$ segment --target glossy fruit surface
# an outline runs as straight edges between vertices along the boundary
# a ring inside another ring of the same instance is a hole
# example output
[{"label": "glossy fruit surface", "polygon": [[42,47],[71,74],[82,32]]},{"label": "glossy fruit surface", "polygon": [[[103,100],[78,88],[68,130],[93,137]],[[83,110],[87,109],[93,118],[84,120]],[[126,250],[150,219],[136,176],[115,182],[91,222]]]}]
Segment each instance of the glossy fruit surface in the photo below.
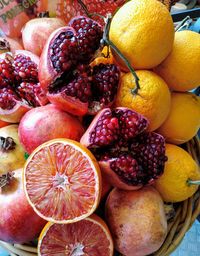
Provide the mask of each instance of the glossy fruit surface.
[{"label": "glossy fruit surface", "polygon": [[32,151],[43,143],[53,139],[60,138],[65,138],[74,140],[79,141],[84,132],[84,129],[80,121],[75,117],[57,108],[53,104],[48,104],[48,105],[40,107],[35,108],[26,113],[22,119],[19,125],[19,135],[20,141],[27,153],[32,153]]},{"label": "glossy fruit surface", "polygon": [[101,195],[101,175],[100,170],[95,158],[88,149],[84,147],[79,143],[71,140],[63,139],[56,139],[45,143],[38,147],[29,157],[24,168],[24,186],[26,195],[30,204],[38,215],[49,221],[62,224],[77,222],[92,214],[97,208]]},{"label": "glossy fruit surface", "polygon": [[0,193],[0,240],[10,243],[20,243],[18,244],[26,243],[36,238],[39,234],[43,228],[46,223],[46,221],[41,218],[34,212],[32,208],[29,204],[27,200],[23,189],[22,176],[22,170],[17,170],[12,173],[12,177],[8,182],[8,184],[1,188]]}]

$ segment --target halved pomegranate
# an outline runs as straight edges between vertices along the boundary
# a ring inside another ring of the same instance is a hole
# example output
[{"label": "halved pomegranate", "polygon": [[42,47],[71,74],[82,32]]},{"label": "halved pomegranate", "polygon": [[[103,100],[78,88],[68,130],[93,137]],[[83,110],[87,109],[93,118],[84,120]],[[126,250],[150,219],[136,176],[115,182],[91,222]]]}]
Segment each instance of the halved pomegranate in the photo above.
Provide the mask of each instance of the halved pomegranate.
[{"label": "halved pomegranate", "polygon": [[38,68],[39,58],[35,55],[30,52],[23,50],[16,50],[15,54],[9,53],[5,53],[0,55],[0,119],[13,123],[19,122],[23,115],[29,110],[34,107],[46,104],[48,101],[38,81]]},{"label": "halved pomegranate", "polygon": [[47,91],[47,96],[50,102],[52,103],[62,110],[67,111],[75,115],[82,116],[87,113],[91,114],[95,114],[104,107],[110,106],[113,102],[116,94],[119,80],[119,69],[113,64],[101,64],[91,69],[89,64],[94,55],[95,51],[100,47],[100,42],[103,33],[102,28],[98,23],[89,18],[79,16],[72,19],[68,26],[60,28],[53,32],[49,38],[42,53],[39,66],[39,80],[43,89]]},{"label": "halved pomegranate", "polygon": [[110,184],[121,189],[130,190],[135,190],[146,184],[150,184],[159,176],[163,173],[164,168],[164,164],[166,160],[165,153],[165,140],[160,134],[146,132],[149,124],[148,120],[141,115],[130,109],[126,108],[116,108],[112,110],[109,107],[99,112],[94,119],[81,139],[81,143],[91,150],[98,160],[102,171],[104,173]]}]

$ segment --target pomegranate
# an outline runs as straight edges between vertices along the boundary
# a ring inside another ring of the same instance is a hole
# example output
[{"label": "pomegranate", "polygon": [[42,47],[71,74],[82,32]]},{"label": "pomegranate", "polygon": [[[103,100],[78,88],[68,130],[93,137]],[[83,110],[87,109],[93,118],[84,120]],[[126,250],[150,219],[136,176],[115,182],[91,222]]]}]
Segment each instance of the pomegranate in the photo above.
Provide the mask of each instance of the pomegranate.
[{"label": "pomegranate", "polygon": [[164,209],[164,205],[161,197],[157,191],[151,186],[147,186],[137,191],[127,191],[114,188],[110,193],[107,199],[105,207],[106,219],[111,232],[116,250],[122,254],[128,256],[144,256],[149,255],[158,250],[161,246],[167,234],[167,222]]},{"label": "pomegranate", "polygon": [[46,42],[51,33],[57,29],[66,25],[65,22],[58,18],[51,18],[45,17],[43,18],[36,18],[31,20],[26,23],[22,30],[22,37],[24,48],[29,51],[39,56],[40,56]]},{"label": "pomegranate", "polygon": [[0,192],[0,240],[11,243],[25,243],[30,241],[37,237],[43,228],[46,223],[46,221],[42,219],[37,215],[29,204],[27,200],[23,189],[22,176],[22,170],[17,170],[9,174],[3,176],[0,180],[0,187],[1,185]]},{"label": "pomegranate", "polygon": [[98,160],[102,171],[105,175],[110,183],[112,185],[125,190],[135,190],[146,184],[151,184],[159,176],[163,173],[164,168],[164,164],[166,160],[165,151],[165,139],[160,135],[153,132],[146,132],[149,124],[146,118],[130,109],[126,108],[116,108],[112,110],[109,107],[99,112],[93,120],[85,133],[81,138],[80,142],[91,150]]},{"label": "pomegranate", "polygon": [[49,140],[59,138],[66,138],[75,140],[79,141],[79,140],[84,132],[84,128],[80,122],[77,118],[63,111],[58,109],[54,105],[50,104],[48,105],[34,108],[25,114],[22,119],[19,126],[19,135],[20,141],[24,148],[26,152],[30,154],[34,149],[43,143]]},{"label": "pomegranate", "polygon": [[39,58],[35,55],[30,52],[23,50],[18,50],[13,54],[9,53],[5,53],[0,55],[0,118],[5,121],[13,123],[19,122],[21,118],[27,111],[36,106],[45,105],[48,101],[44,92],[41,88],[38,79],[38,68]]},{"label": "pomegranate", "polygon": [[7,52],[9,52],[9,51],[13,53],[17,50],[22,50],[23,48],[23,47],[19,41],[19,40],[7,37],[0,37],[0,54]]},{"label": "pomegranate", "polygon": [[18,125],[9,125],[2,128],[0,128],[0,176],[7,173],[17,169],[22,168],[25,162],[25,160],[24,156],[25,152],[22,147],[19,141],[18,132]]},{"label": "pomegranate", "polygon": [[120,72],[117,66],[113,64],[101,64],[90,69],[89,63],[93,57],[95,52],[100,46],[100,42],[103,33],[100,25],[96,22],[89,18],[79,16],[74,18],[70,21],[69,26],[60,28],[53,32],[50,36],[41,55],[39,67],[39,80],[42,87],[46,90],[49,101],[61,109],[69,112],[75,115],[82,116],[87,113],[92,114],[96,114],[101,109],[108,106],[111,106],[115,98],[119,81]]}]

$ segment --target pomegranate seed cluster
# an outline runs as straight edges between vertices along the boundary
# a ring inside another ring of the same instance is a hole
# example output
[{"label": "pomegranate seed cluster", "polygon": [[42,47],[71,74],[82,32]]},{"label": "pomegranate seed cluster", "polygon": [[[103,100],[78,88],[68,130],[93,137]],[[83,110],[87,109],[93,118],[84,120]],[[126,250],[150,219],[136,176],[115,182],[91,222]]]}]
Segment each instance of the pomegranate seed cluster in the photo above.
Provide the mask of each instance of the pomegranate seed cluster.
[{"label": "pomegranate seed cluster", "polygon": [[125,108],[116,108],[112,110],[109,107],[99,112],[97,116],[93,120],[88,129],[81,139],[81,143],[89,148],[94,154],[98,160],[100,165],[109,170],[117,174],[121,181],[129,185],[135,185],[133,186],[150,184],[159,176],[163,173],[165,161],[167,160],[165,154],[165,141],[162,136],[154,132],[146,132],[149,124],[146,118],[131,109]]}]

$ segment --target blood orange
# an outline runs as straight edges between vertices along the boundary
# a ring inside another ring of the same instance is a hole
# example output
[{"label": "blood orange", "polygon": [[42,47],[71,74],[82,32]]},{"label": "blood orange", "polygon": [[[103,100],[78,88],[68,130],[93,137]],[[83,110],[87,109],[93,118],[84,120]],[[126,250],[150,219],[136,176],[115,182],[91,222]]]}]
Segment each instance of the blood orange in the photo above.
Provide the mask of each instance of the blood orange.
[{"label": "blood orange", "polygon": [[43,144],[34,150],[27,160],[24,169],[24,187],[27,198],[29,202],[37,214],[47,220],[56,223],[70,223],[78,221],[85,218],[93,213],[97,208],[101,195],[101,176],[99,167],[94,157],[91,152],[79,143],[68,139],[55,139]]},{"label": "blood orange", "polygon": [[78,256],[84,255],[91,256],[101,256],[99,255],[108,256],[113,256],[113,242],[108,228],[104,221],[96,215],[93,215],[89,217],[76,223],[68,224],[69,225],[64,224],[60,225],[60,224],[47,223],[42,232],[39,238],[38,245],[38,255],[41,256],[60,255],[73,256],[71,255]]}]

